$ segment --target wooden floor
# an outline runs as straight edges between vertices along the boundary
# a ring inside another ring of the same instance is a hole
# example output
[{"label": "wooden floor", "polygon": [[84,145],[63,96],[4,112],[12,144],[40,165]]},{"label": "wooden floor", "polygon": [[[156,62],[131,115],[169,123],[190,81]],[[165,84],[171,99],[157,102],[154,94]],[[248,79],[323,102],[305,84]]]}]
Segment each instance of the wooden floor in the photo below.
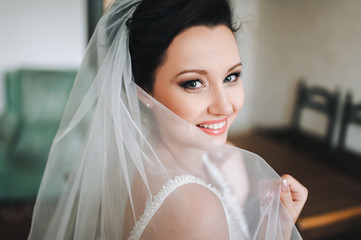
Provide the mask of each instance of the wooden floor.
[{"label": "wooden floor", "polygon": [[321,161],[306,151],[301,151],[286,142],[278,141],[266,135],[257,133],[247,133],[237,136],[232,136],[230,140],[239,147],[253,152],[259,155],[266,160],[271,167],[280,175],[289,174],[293,176],[309,189],[309,197],[296,225],[304,239],[360,239],[361,227],[361,184],[360,180],[350,176],[327,164],[327,159],[322,159]]}]

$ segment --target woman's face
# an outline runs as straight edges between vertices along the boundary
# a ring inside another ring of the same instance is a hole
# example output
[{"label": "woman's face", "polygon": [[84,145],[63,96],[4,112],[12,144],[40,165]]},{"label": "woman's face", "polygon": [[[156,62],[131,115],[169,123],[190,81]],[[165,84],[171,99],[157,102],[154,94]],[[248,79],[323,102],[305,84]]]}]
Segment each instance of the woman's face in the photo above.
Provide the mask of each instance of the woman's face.
[{"label": "woman's face", "polygon": [[157,69],[152,96],[183,119],[194,125],[207,134],[222,142],[226,142],[229,128],[235,119],[243,104],[244,98],[243,86],[240,77],[242,66],[235,37],[230,29],[225,26],[221,25],[214,27],[198,26],[190,28],[176,36],[167,50],[164,63]]}]

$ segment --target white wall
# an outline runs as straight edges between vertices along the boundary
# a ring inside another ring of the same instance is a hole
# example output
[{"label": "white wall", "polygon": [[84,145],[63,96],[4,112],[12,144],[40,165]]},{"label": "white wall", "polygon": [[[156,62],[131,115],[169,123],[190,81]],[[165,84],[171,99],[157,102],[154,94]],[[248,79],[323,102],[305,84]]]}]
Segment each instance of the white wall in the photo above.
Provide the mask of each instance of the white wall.
[{"label": "white wall", "polygon": [[[258,33],[256,61],[255,67],[256,72],[250,89],[246,89],[246,107],[250,108],[247,112],[247,122],[240,131],[260,125],[265,126],[287,125],[290,121],[294,102],[296,82],[303,76],[309,85],[319,85],[332,90],[337,88],[342,92],[342,98],[349,89],[353,92],[354,100],[361,102],[361,1],[357,0],[340,1],[336,0],[304,0],[300,1],[292,0],[261,0],[259,6]],[[307,119],[316,130],[320,129],[324,123],[322,119],[312,114]],[[360,150],[361,136],[360,133],[348,139],[348,143],[357,143]],[[351,129],[352,134],[357,130]]]},{"label": "white wall", "polygon": [[81,61],[86,44],[86,0],[33,0],[29,1],[25,0],[0,1],[0,107],[0,114],[3,110],[4,106],[4,94],[3,77],[4,71],[21,67],[32,67],[47,68],[78,67]]}]

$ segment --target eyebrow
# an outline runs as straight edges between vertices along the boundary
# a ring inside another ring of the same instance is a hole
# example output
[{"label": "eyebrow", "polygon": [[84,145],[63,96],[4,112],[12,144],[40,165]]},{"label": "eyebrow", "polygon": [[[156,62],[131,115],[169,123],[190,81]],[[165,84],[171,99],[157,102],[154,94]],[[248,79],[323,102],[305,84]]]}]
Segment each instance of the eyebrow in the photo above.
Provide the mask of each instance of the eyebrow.
[{"label": "eyebrow", "polygon": [[[207,73],[207,71],[199,69],[187,69],[189,70],[185,70],[177,74],[176,77],[177,77],[183,74],[188,73],[197,73],[201,75],[206,75]],[[240,62],[236,64],[230,68],[229,69],[227,72],[229,72],[236,68],[236,67],[241,66],[242,66],[242,63]]]},{"label": "eyebrow", "polygon": [[228,72],[230,72],[236,68],[243,65],[240,61],[239,63],[236,64],[229,69]]}]

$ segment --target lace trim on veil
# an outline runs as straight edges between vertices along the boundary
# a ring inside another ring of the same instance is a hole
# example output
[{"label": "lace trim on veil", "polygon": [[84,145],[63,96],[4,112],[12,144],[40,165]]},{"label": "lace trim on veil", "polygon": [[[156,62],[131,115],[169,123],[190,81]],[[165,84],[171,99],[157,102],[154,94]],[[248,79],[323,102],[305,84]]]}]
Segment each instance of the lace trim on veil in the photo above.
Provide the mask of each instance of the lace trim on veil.
[{"label": "lace trim on veil", "polygon": [[202,180],[194,176],[190,175],[180,175],[182,176],[177,176],[173,179],[168,181],[167,183],[163,185],[161,190],[159,192],[154,198],[152,202],[147,204],[145,208],[144,212],[133,228],[127,240],[139,240],[149,222],[166,198],[177,188],[183,185],[193,183],[198,184],[207,188],[215,194],[221,199],[222,197],[221,193],[216,190],[211,184],[207,184]]}]

